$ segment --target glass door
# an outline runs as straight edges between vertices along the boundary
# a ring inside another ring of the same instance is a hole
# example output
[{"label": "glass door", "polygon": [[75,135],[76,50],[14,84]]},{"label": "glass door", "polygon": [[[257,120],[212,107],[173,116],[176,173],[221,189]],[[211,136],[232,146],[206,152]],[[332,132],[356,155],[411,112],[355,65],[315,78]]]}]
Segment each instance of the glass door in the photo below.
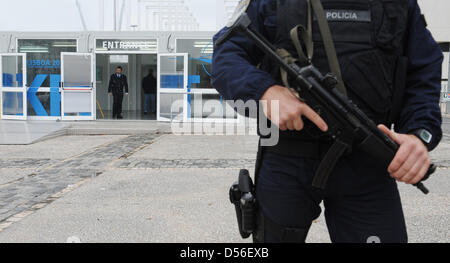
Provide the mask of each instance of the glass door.
[{"label": "glass door", "polygon": [[95,120],[96,113],[95,110],[96,109],[94,101],[95,97],[94,78],[94,67],[93,54],[87,53],[61,53],[61,69],[62,91],[62,108],[61,112],[63,120]]},{"label": "glass door", "polygon": [[0,91],[1,113],[1,119],[23,120],[27,120],[27,107],[26,66],[26,54],[19,54],[12,53],[8,54],[0,54]]},{"label": "glass door", "polygon": [[187,121],[188,117],[187,104],[188,93],[187,95],[188,81],[188,53],[179,53],[177,54],[159,54],[157,67],[158,71],[157,115],[158,121]]}]

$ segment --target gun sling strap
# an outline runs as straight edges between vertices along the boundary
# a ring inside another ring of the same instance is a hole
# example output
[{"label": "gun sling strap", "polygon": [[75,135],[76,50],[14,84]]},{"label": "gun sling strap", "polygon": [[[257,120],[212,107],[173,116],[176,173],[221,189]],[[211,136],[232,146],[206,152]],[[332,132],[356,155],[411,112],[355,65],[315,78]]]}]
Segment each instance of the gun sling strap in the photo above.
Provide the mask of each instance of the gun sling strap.
[{"label": "gun sling strap", "polygon": [[[293,58],[285,49],[278,49],[277,53],[284,58],[288,64],[299,62],[300,65],[310,64],[312,60],[314,51],[314,45],[312,37],[312,8],[316,16],[323,42],[330,70],[336,77],[338,81],[337,88],[344,96],[347,96],[347,90],[343,81],[342,74],[336,50],[330,29],[323,6],[320,0],[306,0],[307,4],[307,26],[298,25],[290,31],[290,36],[298,55],[298,60]],[[289,88],[287,73],[281,68],[281,76],[284,85]],[[303,47],[301,39],[303,40],[304,48]]]},{"label": "gun sling strap", "polygon": [[[288,64],[299,62],[300,65],[306,65],[312,62],[314,47],[312,36],[312,9],[316,16],[331,72],[335,75],[338,81],[336,88],[345,96],[347,96],[347,91],[343,81],[340,65],[332,36],[322,3],[318,0],[307,0],[308,15],[306,28],[302,25],[298,25],[290,31],[290,35],[298,55],[298,59],[296,59],[284,49],[278,49],[277,52]],[[338,161],[351,147],[351,143],[344,142],[337,140],[329,147],[327,153],[323,154],[321,143],[317,142],[303,142],[297,141],[281,142],[276,146],[272,147],[268,147],[268,151],[279,154],[307,158],[317,158],[322,160],[317,170],[316,175],[313,181],[313,186],[320,189],[325,189],[329,177]],[[281,68],[281,78],[285,86],[290,89],[287,72]],[[301,94],[294,94],[301,100]],[[257,157],[262,159],[262,153]],[[301,44],[303,39],[304,46]],[[260,146],[260,152],[262,151]]]}]

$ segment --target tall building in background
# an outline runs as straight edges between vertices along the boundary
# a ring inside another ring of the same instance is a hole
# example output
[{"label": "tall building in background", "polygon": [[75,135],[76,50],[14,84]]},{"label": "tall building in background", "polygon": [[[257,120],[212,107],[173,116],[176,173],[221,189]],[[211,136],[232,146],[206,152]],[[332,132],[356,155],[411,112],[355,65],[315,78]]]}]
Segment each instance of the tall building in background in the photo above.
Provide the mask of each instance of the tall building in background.
[{"label": "tall building in background", "polygon": [[124,31],[195,31],[199,30],[199,24],[194,16],[183,0],[99,0],[99,26],[101,31],[105,30]]},{"label": "tall building in background", "polygon": [[226,14],[227,20],[231,18],[234,12],[237,5],[240,1],[241,0],[222,0],[224,1],[225,9],[226,10],[224,10]]},{"label": "tall building in background", "polygon": [[217,2],[216,6],[217,8],[217,12],[216,10],[217,16],[217,22],[216,20],[217,28],[219,29],[226,25],[227,21],[231,18],[234,12],[236,7],[240,1],[241,0],[216,0]]}]

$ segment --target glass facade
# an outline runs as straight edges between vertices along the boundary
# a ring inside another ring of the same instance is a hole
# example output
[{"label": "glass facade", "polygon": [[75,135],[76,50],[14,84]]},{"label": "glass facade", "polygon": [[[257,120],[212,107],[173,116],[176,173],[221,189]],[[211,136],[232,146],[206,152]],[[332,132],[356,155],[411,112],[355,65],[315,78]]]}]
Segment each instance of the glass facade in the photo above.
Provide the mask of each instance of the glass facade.
[{"label": "glass facade", "polygon": [[24,80],[25,56],[22,54],[16,54],[6,55],[2,54],[0,58],[1,64],[1,70],[0,74],[1,80],[0,87],[1,99],[0,103],[2,118],[13,119],[22,119],[26,118],[24,103],[26,103],[25,98],[26,89],[24,85]]},{"label": "glass facade", "polygon": [[177,53],[188,53],[189,55],[188,71],[189,79],[189,86],[188,91],[196,93],[188,96],[188,116],[192,119],[237,119],[237,114],[232,110],[227,109],[227,105],[222,98],[211,85],[211,69],[213,50],[213,43],[212,39],[177,39],[176,43]]},{"label": "glass facade", "polygon": [[211,82],[211,68],[213,49],[213,41],[206,39],[178,39],[176,43],[177,53],[189,53],[189,67],[190,89],[213,89]]},{"label": "glass facade", "polygon": [[74,117],[78,116],[83,117],[88,117],[92,115],[92,107],[93,102],[92,98],[93,86],[93,74],[92,70],[93,56],[92,54],[64,53],[62,58],[63,62],[62,79],[64,90],[64,97],[62,113],[64,117]]},{"label": "glass facade", "polygon": [[160,58],[160,75],[161,89],[179,89],[184,90],[184,56],[164,56]]},{"label": "glass facade", "polygon": [[187,103],[187,89],[186,85],[187,81],[187,75],[186,77],[188,58],[186,54],[165,54],[159,56],[158,70],[159,74],[159,115],[158,119],[171,121],[175,120],[182,121],[186,118],[186,112],[185,108]]},{"label": "glass facade", "polygon": [[22,116],[24,115],[23,108],[23,93],[21,92],[3,92],[2,101],[2,114],[5,115],[9,115]]},{"label": "glass facade", "polygon": [[21,58],[14,56],[6,56],[2,58],[2,73],[3,81],[2,86],[5,87],[22,87],[23,85],[23,62]]},{"label": "glass facade", "polygon": [[190,114],[191,118],[202,119],[237,119],[237,113],[228,104],[224,103],[222,97],[218,94],[196,94],[191,96],[190,101]]},{"label": "glass facade", "polygon": [[61,80],[61,52],[77,52],[77,39],[18,39],[18,53],[26,53],[27,73],[27,86],[30,87],[28,91],[28,115],[32,116],[49,117],[47,116],[57,117],[61,116],[60,111],[60,96],[59,88]]},{"label": "glass facade", "polygon": [[[60,119],[65,120],[74,119],[86,120],[89,114],[93,119],[108,118],[112,109],[112,98],[107,92],[110,77],[119,65],[123,67],[123,73],[128,76],[129,94],[123,100],[123,111],[125,119],[151,119],[156,117],[160,120],[177,120],[198,121],[207,119],[213,121],[226,119],[233,120],[237,119],[237,114],[230,114],[223,99],[211,85],[211,68],[213,49],[213,42],[210,34],[202,34],[198,37],[185,36],[180,38],[168,37],[167,50],[163,50],[166,45],[158,47],[161,36],[147,39],[143,36],[137,39],[128,34],[123,38],[102,34],[92,36],[81,36],[77,39],[59,38],[55,35],[42,39],[38,39],[24,35],[17,37],[17,53],[25,54],[21,63],[27,71],[4,77],[4,85],[12,87],[21,87],[26,84],[22,94],[6,94],[1,104],[10,115],[18,116],[22,113],[25,118],[48,120]],[[142,85],[144,77],[148,75],[153,70],[154,77],[159,80],[160,88],[155,101],[149,102],[159,105],[159,114],[145,114],[144,109],[150,99],[155,100],[151,96],[145,96]],[[95,56],[93,69],[91,71],[88,62],[83,62],[86,56]],[[2,62],[8,64],[9,57],[5,57]],[[62,58],[62,53],[68,53],[66,57]],[[10,92],[16,90],[4,90]],[[20,96],[23,100],[21,105]],[[175,50],[170,48],[176,46]]]}]

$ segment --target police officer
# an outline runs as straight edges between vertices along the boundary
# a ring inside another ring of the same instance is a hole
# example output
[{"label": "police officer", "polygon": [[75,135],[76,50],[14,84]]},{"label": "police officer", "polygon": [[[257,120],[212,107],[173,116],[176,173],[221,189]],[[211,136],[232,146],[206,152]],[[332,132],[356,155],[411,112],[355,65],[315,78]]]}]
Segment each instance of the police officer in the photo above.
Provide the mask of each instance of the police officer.
[{"label": "police officer", "polygon": [[122,74],[123,69],[120,65],[116,69],[116,73],[111,75],[110,79],[109,84],[108,92],[110,96],[113,96],[113,119],[123,119],[122,112],[123,99],[124,95],[128,96],[128,83],[126,75]]},{"label": "police officer", "polygon": [[[284,87],[277,65],[267,60],[253,42],[242,35],[235,35],[227,42],[216,48],[213,56],[212,79],[213,85],[226,99],[266,101],[279,101],[279,118],[274,118],[272,123],[281,129],[280,141],[277,146],[260,149],[262,163],[258,166],[256,192],[263,223],[258,225],[258,233],[255,237],[255,242],[304,242],[312,223],[322,213],[320,203],[324,204],[326,221],[332,242],[365,242],[374,240],[385,243],[407,243],[407,234],[397,182],[415,184],[423,178],[430,165],[429,151],[435,149],[442,138],[441,113],[439,108],[442,55],[440,48],[426,28],[426,23],[416,0],[321,0],[338,57],[343,80],[350,98],[370,117],[379,124],[379,128],[399,144],[401,148],[387,171],[363,152],[357,149],[339,160],[324,191],[312,187],[312,181],[323,154],[329,147],[330,139],[307,130],[328,131],[327,123],[308,106],[297,99],[294,94]],[[249,0],[240,2],[241,11],[246,11],[252,22],[252,26],[266,37],[278,48],[284,48],[295,55],[295,49],[288,32],[298,24],[308,27],[308,20],[312,25],[312,38],[314,45],[313,64],[325,73],[330,72],[322,37],[319,31],[316,17],[308,12],[312,0]],[[229,29],[224,28],[214,37],[215,41]],[[389,130],[394,123],[395,131]]]}]

